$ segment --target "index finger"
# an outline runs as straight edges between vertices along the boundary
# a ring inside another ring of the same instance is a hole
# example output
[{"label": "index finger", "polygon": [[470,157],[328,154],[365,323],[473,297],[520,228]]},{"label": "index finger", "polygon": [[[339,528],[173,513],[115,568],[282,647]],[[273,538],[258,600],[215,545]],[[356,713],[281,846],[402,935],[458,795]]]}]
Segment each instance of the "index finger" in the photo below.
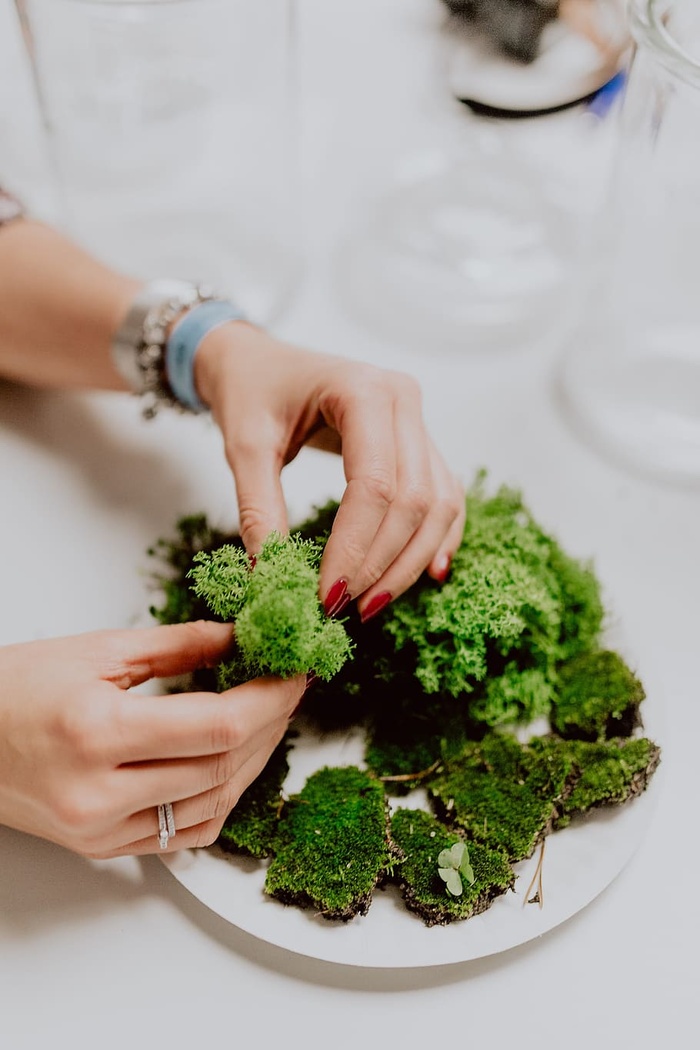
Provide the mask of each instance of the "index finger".
[{"label": "index finger", "polygon": [[111,761],[120,765],[150,760],[184,758],[220,754],[237,749],[278,720],[291,717],[306,687],[306,677],[299,676],[291,679],[267,678],[256,679],[219,694],[203,692],[162,696],[145,696],[134,694],[121,694],[118,703],[118,732],[110,732]]},{"label": "index finger", "polygon": [[394,496],[396,487],[396,452],[393,399],[381,390],[367,390],[354,403],[346,404],[343,418],[338,421],[337,428],[341,436],[345,475],[347,483],[325,550],[321,565],[319,590],[323,601],[338,579],[346,580],[348,593],[357,597],[357,580],[362,566]]}]

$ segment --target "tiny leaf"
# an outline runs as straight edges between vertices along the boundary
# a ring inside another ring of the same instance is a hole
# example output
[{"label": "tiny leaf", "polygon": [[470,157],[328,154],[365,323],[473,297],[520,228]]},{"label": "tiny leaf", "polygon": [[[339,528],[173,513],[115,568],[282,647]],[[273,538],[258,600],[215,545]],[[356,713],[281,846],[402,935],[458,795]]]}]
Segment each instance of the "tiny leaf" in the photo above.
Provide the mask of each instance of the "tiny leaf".
[{"label": "tiny leaf", "polygon": [[446,883],[446,887],[449,893],[454,896],[458,896],[462,895],[463,889],[461,879],[459,874],[455,869],[450,869]]},{"label": "tiny leaf", "polygon": [[458,871],[465,855],[466,851],[466,844],[462,841],[458,841],[453,844],[450,851],[452,860],[451,862],[453,867]]},{"label": "tiny leaf", "polygon": [[469,860],[468,853],[466,853],[459,868],[459,873],[466,880],[469,885],[473,885],[475,881],[475,875],[473,869]]},{"label": "tiny leaf", "polygon": [[447,868],[454,867],[453,863],[452,854],[450,849],[444,849],[439,853],[437,861],[440,868]]}]

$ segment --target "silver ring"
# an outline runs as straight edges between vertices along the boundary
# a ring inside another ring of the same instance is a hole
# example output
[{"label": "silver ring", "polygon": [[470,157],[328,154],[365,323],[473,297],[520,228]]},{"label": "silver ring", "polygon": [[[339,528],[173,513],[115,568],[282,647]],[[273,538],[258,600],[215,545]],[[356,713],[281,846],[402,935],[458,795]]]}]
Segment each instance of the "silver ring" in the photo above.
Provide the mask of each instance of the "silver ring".
[{"label": "silver ring", "polygon": [[165,850],[169,844],[169,839],[175,836],[176,832],[172,803],[159,804],[157,808],[158,820],[158,836],[160,849]]}]

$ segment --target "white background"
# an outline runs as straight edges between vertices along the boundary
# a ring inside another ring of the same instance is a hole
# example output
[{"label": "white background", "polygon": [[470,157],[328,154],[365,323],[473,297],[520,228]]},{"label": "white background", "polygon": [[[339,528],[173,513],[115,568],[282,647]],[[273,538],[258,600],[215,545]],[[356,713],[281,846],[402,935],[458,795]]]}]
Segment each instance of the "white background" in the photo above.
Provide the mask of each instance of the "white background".
[{"label": "white background", "polygon": [[[635,477],[600,457],[570,432],[552,393],[552,367],[560,348],[553,340],[486,355],[468,345],[459,355],[432,344],[408,350],[399,336],[378,336],[345,309],[329,264],[337,238],[361,212],[368,193],[400,158],[439,146],[443,95],[426,41],[436,10],[421,0],[340,3],[335,0],[305,0],[301,5],[304,208],[306,279],[292,311],[276,325],[279,332],[310,345],[410,370],[423,381],[427,417],[440,447],[467,482],[482,464],[494,479],[523,487],[531,508],[573,554],[595,559],[612,622],[660,717],[663,759],[654,818],[641,848],[617,880],[589,907],[543,939],[492,958],[442,967],[372,970],[322,963],[271,946],[222,922],[181,888],[156,858],[95,864],[10,830],[0,830],[0,1044],[3,1048],[245,1045],[327,1047],[444,1045],[552,1047],[695,1046],[698,935],[697,744],[700,728],[697,664],[700,494]],[[148,603],[144,549],[182,513],[203,508],[221,523],[232,523],[235,505],[217,434],[201,420],[161,419],[147,427],[127,398],[47,395],[3,386],[0,390],[0,529],[3,545],[0,642],[139,622]],[[9,0],[0,1],[0,140],[6,177],[43,207],[42,161]],[[520,146],[557,177],[583,215],[591,205],[582,193],[599,178],[604,157],[578,112],[513,131]],[[302,516],[314,502],[341,491],[338,464],[309,454],[290,469],[287,483],[291,514]]]}]

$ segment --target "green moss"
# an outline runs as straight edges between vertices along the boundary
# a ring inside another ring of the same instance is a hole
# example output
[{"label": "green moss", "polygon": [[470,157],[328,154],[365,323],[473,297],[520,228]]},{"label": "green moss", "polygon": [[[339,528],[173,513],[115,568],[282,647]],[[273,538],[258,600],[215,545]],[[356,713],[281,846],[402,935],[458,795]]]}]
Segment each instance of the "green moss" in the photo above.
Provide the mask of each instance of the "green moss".
[{"label": "green moss", "polygon": [[561,811],[555,823],[555,828],[562,828],[569,823],[574,815],[586,813],[597,807],[623,804],[644,791],[660,760],[660,748],[648,738],[642,738],[594,743],[583,741],[557,741],[549,738],[542,741],[533,742],[533,747],[545,751],[552,746],[572,759],[576,767],[578,776],[569,794],[562,800]]},{"label": "green moss", "polygon": [[572,776],[574,764],[568,753],[552,751],[538,759],[514,738],[504,734],[491,733],[481,743],[469,745],[460,759],[453,763],[428,786],[431,801],[439,817],[464,830],[469,838],[504,851],[512,862],[531,855],[539,841],[550,831],[559,811],[558,804]]},{"label": "green moss", "polygon": [[182,517],[176,524],[176,536],[170,539],[159,539],[147,553],[159,563],[159,568],[153,574],[154,582],[162,593],[161,605],[151,605],[150,613],[162,624],[180,623],[212,616],[205,602],[196,596],[189,585],[188,577],[195,555],[202,551],[212,551],[227,542],[243,546],[239,538],[231,537],[210,526],[205,516],[201,514]]},{"label": "green moss", "polygon": [[368,768],[378,777],[389,778],[384,785],[389,794],[400,795],[419,786],[426,786],[437,773],[437,768],[463,752],[466,744],[475,731],[467,717],[465,706],[461,701],[451,697],[426,697],[419,688],[413,676],[406,675],[392,683],[392,691],[385,690],[373,710],[369,725],[365,757]]},{"label": "green moss", "polygon": [[289,770],[287,756],[292,742],[286,736],[273,753],[263,771],[242,795],[237,804],[225,821],[218,839],[218,844],[228,852],[245,854],[258,858],[265,858],[272,854],[280,816],[282,787]]},{"label": "green moss", "polygon": [[554,693],[554,688],[549,676],[541,669],[522,669],[512,661],[501,675],[488,680],[472,699],[470,705],[470,711],[474,719],[492,727],[526,721],[531,721],[548,715]]},{"label": "green moss", "polygon": [[398,809],[393,815],[391,825],[392,837],[405,856],[392,878],[399,886],[407,908],[420,916],[428,926],[466,919],[487,909],[495,898],[514,886],[515,877],[506,854],[474,842],[468,844],[469,858],[475,879],[471,885],[464,881],[462,896],[454,897],[449,894],[438,874],[438,857],[442,849],[448,849],[461,838],[430,814],[422,810]]},{"label": "green moss", "polygon": [[[260,674],[293,674],[314,670],[320,679],[306,697],[303,711],[325,729],[364,722],[368,727],[367,772],[352,768],[320,770],[280,811],[280,788],[287,771],[287,740],[229,816],[219,839],[222,848],[272,858],[265,890],[284,902],[314,907],[326,917],[345,920],[367,911],[375,885],[387,878],[400,882],[407,905],[431,924],[474,915],[514,882],[509,864],[530,855],[544,834],[597,806],[619,804],[644,790],[659,760],[659,750],[650,740],[620,740],[638,724],[643,688],[618,655],[598,649],[603,614],[597,581],[589,565],[572,560],[532,519],[519,494],[506,488],[487,499],[480,481],[469,494],[467,526],[446,585],[424,578],[373,621],[362,625],[353,606],[342,623],[325,618],[317,596],[319,562],[338,504],[327,504],[288,538],[271,536],[252,567],[239,539],[210,528],[203,516],[181,519],[176,540],[158,542],[152,552],[165,565],[158,578],[165,600],[153,613],[163,624],[207,616],[236,621],[237,653],[212,685],[209,671],[197,672],[197,688],[223,688]],[[436,855],[463,837],[468,838],[470,859],[477,879],[461,896],[451,899],[437,873]],[[386,797],[418,786],[426,787],[436,815],[401,809],[394,819],[395,836],[408,856],[392,877],[400,852],[388,831]],[[494,727],[531,720],[548,714],[557,733],[523,744]]]},{"label": "green moss", "polygon": [[310,776],[299,795],[293,797],[285,807],[280,822],[276,855],[268,869],[265,887],[266,892],[284,902],[317,909],[325,918],[345,920],[367,912],[376,885],[397,860],[398,854],[389,836],[386,797],[381,783],[356,767],[325,768]]},{"label": "green moss", "polygon": [[559,689],[553,705],[551,718],[553,729],[562,736],[592,741],[621,736],[629,736],[640,723],[639,708],[645,694],[640,682],[617,653],[605,650],[580,654],[560,669]]},{"label": "green moss", "polygon": [[[557,665],[579,649],[592,644],[601,629],[602,613],[598,585],[591,570],[568,558],[532,518],[518,493],[503,487],[493,498],[486,498],[481,480],[470,492],[467,503],[468,516],[462,543],[455,554],[448,580],[443,586],[424,585],[415,587],[392,604],[382,622],[398,653],[408,653],[413,662],[414,672],[426,693],[443,693],[466,697],[473,693],[472,714],[492,725],[531,720],[549,709]],[[486,693],[477,687],[488,679]],[[528,679],[517,681],[527,671]]]},{"label": "green moss", "polygon": [[225,545],[212,552],[196,554],[190,574],[196,595],[204,600],[217,616],[235,622],[235,652],[232,660],[219,668],[220,688],[227,688],[255,677],[269,674],[287,677],[311,671],[323,680],[330,680],[350,656],[351,644],[342,623],[326,617],[318,597],[318,571],[322,548],[313,541],[296,536],[283,537],[273,533],[264,543],[253,564],[242,548]]}]

